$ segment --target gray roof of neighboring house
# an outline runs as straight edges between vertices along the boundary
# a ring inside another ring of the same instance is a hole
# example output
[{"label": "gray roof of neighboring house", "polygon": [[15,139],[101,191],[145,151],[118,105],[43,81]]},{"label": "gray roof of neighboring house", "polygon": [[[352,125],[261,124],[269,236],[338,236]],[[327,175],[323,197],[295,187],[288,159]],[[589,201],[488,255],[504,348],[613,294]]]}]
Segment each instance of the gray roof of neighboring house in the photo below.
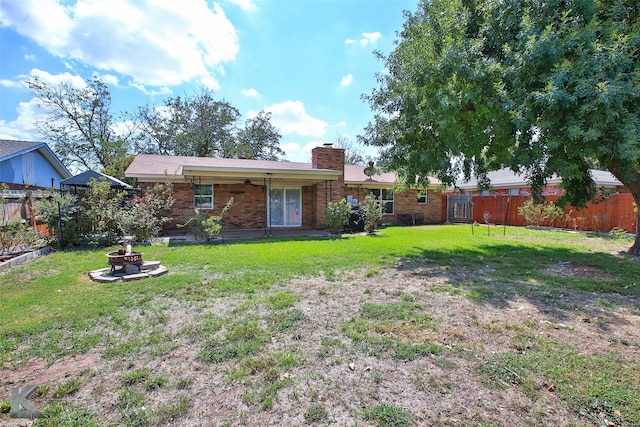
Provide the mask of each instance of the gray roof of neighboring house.
[{"label": "gray roof of neighboring house", "polygon": [[61,180],[60,184],[64,186],[80,186],[84,187],[89,185],[91,178],[97,179],[103,178],[107,180],[112,187],[127,189],[133,188],[132,186],[114,177],[91,170],[88,170],[77,175]]},{"label": "gray roof of neighboring house", "polygon": [[[504,168],[496,171],[492,171],[487,174],[493,188],[497,188],[520,187],[529,185],[525,177],[507,168]],[[591,174],[597,186],[621,186],[624,185],[609,172],[592,169]],[[457,186],[462,189],[471,190],[476,189],[478,184],[477,180],[474,176],[468,182],[458,181]],[[547,185],[552,185],[561,183],[562,179],[556,176],[547,179]]]},{"label": "gray roof of neighboring house", "polygon": [[46,143],[15,140],[0,139],[0,161],[4,161],[32,151],[39,151],[49,162],[64,179],[71,176],[70,172]]}]

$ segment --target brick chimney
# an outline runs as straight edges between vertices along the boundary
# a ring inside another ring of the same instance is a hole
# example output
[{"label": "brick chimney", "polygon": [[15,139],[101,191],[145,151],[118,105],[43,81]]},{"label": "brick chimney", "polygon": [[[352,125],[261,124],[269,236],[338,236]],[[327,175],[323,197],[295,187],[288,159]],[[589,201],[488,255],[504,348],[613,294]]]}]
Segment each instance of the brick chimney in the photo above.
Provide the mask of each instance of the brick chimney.
[{"label": "brick chimney", "polygon": [[312,167],[318,169],[323,169],[336,170],[342,172],[336,181],[329,181],[322,183],[316,184],[316,199],[314,204],[315,208],[316,226],[324,226],[325,222],[325,215],[324,211],[328,202],[337,202],[345,196],[346,190],[344,182],[344,175],[345,163],[344,165],[345,151],[343,148],[333,148],[331,144],[326,144],[321,147],[317,147],[312,150]]},{"label": "brick chimney", "polygon": [[345,150],[342,148],[333,148],[331,144],[326,144],[321,147],[317,147],[312,150],[312,168],[323,169],[337,170],[342,173],[337,181],[344,182]]}]

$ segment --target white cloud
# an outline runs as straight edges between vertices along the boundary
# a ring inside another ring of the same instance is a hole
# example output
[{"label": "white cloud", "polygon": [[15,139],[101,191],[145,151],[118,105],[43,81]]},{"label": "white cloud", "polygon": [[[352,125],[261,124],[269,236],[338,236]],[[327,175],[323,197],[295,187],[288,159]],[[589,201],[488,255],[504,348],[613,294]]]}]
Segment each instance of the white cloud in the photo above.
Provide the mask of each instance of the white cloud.
[{"label": "white cloud", "polygon": [[251,89],[241,90],[241,94],[246,97],[258,97],[259,95],[259,93],[253,88],[249,88]]},{"label": "white cloud", "polygon": [[27,102],[20,102],[16,108],[17,118],[12,121],[0,120],[0,138],[4,139],[37,140],[37,131],[35,127],[35,122],[43,117],[42,109],[38,105],[37,101],[35,98]]},{"label": "white cloud", "polygon": [[37,59],[36,55],[32,54],[25,54],[24,57],[25,60],[28,61],[36,61]]},{"label": "white cloud", "polygon": [[73,75],[67,72],[59,74],[52,74],[46,71],[35,68],[31,70],[31,76],[40,78],[43,81],[51,85],[59,85],[63,83],[69,84],[73,87],[81,89],[86,87],[87,85],[84,79],[78,75]]},{"label": "white cloud", "polygon": [[108,70],[129,76],[141,84],[156,86],[174,85],[211,75],[212,71],[220,72],[222,62],[234,60],[239,48],[235,29],[218,3],[208,6],[207,0],[183,0],[179,2],[168,0],[112,0],[108,2],[96,0],[78,0],[74,3],[51,0],[0,1],[0,26],[13,28],[20,34],[33,40],[54,55],[67,60],[76,61],[103,70]]},{"label": "white cloud", "polygon": [[111,85],[117,87],[119,84],[119,80],[117,76],[110,74],[105,74],[100,76],[102,80],[105,84]]},{"label": "white cloud", "polygon": [[350,86],[353,80],[353,76],[352,74],[348,74],[348,75],[342,77],[340,84],[341,86],[345,87]]},{"label": "white cloud", "polygon": [[23,87],[23,86],[20,82],[7,79],[0,79],[0,86],[5,87],[14,88]]},{"label": "white cloud", "polygon": [[[328,124],[322,120],[312,117],[306,113],[303,102],[297,101],[285,101],[285,102],[265,107],[264,111],[272,112],[271,121],[283,134],[290,134],[294,133],[300,135],[318,137],[324,135]],[[248,111],[248,117],[255,117],[257,111]]]},{"label": "white cloud", "polygon": [[217,79],[214,77],[210,75],[206,75],[206,76],[201,77],[200,81],[203,86],[214,91],[219,89],[220,85]]},{"label": "white cloud", "polygon": [[[382,36],[379,32],[368,33],[364,32],[365,33],[362,33],[363,38],[360,43],[365,47],[368,43],[375,44],[377,40]],[[364,41],[365,40],[368,42],[364,43]]]},{"label": "white cloud", "polygon": [[229,0],[230,2],[235,4],[241,7],[241,9],[248,11],[251,10],[255,10],[256,8],[255,4],[253,4],[252,0]]},{"label": "white cloud", "polygon": [[381,38],[381,33],[377,32],[367,33],[369,32],[364,32],[361,34],[362,38],[358,39],[347,39],[344,44],[359,44],[364,47],[370,44],[376,44],[377,40]]},{"label": "white cloud", "polygon": [[317,147],[321,146],[325,143],[321,141],[313,141],[309,143],[308,143],[302,147],[299,151],[299,155],[308,157],[310,159],[312,154],[312,150]]},{"label": "white cloud", "polygon": [[132,81],[134,82],[129,82],[129,86],[137,89],[146,95],[150,96],[161,95],[166,95],[171,93],[172,92],[169,88],[165,86],[160,88],[156,90],[152,90],[143,85],[138,82]]},{"label": "white cloud", "polygon": [[300,150],[300,144],[296,143],[283,143],[285,144],[280,144],[280,148],[285,152],[286,156],[290,159],[298,154]]},{"label": "white cloud", "polygon": [[345,121],[341,121],[336,124],[337,127],[343,127],[343,128],[347,126],[347,122]]}]

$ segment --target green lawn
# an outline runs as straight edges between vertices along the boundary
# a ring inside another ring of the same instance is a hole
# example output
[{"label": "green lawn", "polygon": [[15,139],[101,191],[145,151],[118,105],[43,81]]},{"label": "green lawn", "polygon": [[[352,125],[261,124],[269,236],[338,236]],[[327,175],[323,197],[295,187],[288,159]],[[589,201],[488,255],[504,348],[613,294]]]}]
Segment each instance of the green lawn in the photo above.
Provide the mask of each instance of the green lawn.
[{"label": "green lawn", "polygon": [[[203,316],[189,326],[193,335],[202,337],[197,358],[202,363],[233,364],[225,374],[231,383],[262,375],[265,382],[243,403],[268,411],[294,380],[287,374],[308,364],[314,355],[273,352],[260,359],[274,337],[287,336],[310,320],[301,307],[309,302],[286,286],[291,280],[322,278],[327,284],[338,283],[355,272],[375,280],[381,290],[390,278],[379,273],[391,269],[417,275],[426,267],[441,279],[428,290],[498,310],[519,299],[541,301],[553,308],[570,312],[582,309],[562,299],[567,295],[596,295],[609,310],[631,306],[637,313],[640,294],[640,261],[618,253],[632,242],[573,233],[529,230],[522,228],[493,228],[489,237],[484,226],[471,233],[471,226],[388,227],[375,236],[354,235],[338,239],[265,239],[227,242],[222,245],[173,245],[138,247],[146,260],[159,260],[171,271],[165,276],[126,283],[101,284],[88,281],[87,271],[106,266],[106,250],[56,252],[0,274],[0,366],[21,366],[36,358],[51,363],[67,356],[96,351],[109,358],[126,358],[151,345],[159,355],[177,349],[160,326],[166,321],[168,307],[175,303],[201,310]],[[528,396],[537,395],[536,382],[541,375],[562,388],[556,395],[589,425],[603,412],[620,425],[640,425],[639,344],[630,338],[626,346],[632,353],[605,352],[585,353],[570,344],[536,334],[525,322],[518,325],[514,339],[533,348],[520,358],[508,350],[491,356],[476,354],[477,374],[488,380],[486,386],[516,387]],[[387,359],[395,363],[439,357],[459,357],[460,348],[418,340],[414,337],[443,327],[439,320],[432,321],[433,313],[421,313],[429,296],[397,292],[395,303],[362,303],[359,317],[343,322],[321,349],[333,355],[336,351]],[[385,424],[386,415],[411,420],[406,407],[372,406],[353,417]],[[127,425],[151,425],[159,420],[188,416],[190,402],[184,399],[176,402],[171,414],[156,412],[150,419],[128,423],[122,409],[120,423]],[[217,316],[200,307],[232,300],[247,317]],[[545,274],[545,269],[574,264],[600,272],[592,277]],[[135,379],[150,373],[147,368],[129,374],[128,393],[118,399],[131,399],[150,390],[136,388]],[[308,422],[326,422],[331,408],[314,405],[304,417]],[[395,335],[398,322],[412,322],[411,334]],[[64,419],[65,409],[51,404],[50,419]],[[94,413],[84,414],[97,425],[111,425]],[[590,383],[583,379],[582,370],[594,372]],[[158,388],[175,379],[157,377]],[[139,312],[145,321],[132,321],[132,313]],[[148,385],[149,378],[138,379]]]}]

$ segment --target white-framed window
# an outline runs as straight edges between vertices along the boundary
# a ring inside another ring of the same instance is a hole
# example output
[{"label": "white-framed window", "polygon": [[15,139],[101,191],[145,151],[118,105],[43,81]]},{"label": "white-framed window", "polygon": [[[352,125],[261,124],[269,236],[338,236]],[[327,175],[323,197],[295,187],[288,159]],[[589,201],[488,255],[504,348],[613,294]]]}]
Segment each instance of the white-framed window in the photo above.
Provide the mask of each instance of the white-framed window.
[{"label": "white-framed window", "polygon": [[516,196],[519,194],[519,189],[517,188],[509,188],[509,195]]},{"label": "white-framed window", "polygon": [[419,190],[417,194],[417,203],[420,204],[427,204],[428,202],[427,194],[427,190]]},{"label": "white-framed window", "polygon": [[302,192],[300,188],[272,188],[269,193],[269,222],[271,226],[293,227],[302,225]]},{"label": "white-framed window", "polygon": [[369,189],[369,193],[373,194],[376,198],[379,204],[384,203],[383,214],[394,214],[394,193],[392,189]]},{"label": "white-framed window", "polygon": [[194,184],[194,209],[203,210],[210,210],[214,208],[213,185],[211,184]]}]

